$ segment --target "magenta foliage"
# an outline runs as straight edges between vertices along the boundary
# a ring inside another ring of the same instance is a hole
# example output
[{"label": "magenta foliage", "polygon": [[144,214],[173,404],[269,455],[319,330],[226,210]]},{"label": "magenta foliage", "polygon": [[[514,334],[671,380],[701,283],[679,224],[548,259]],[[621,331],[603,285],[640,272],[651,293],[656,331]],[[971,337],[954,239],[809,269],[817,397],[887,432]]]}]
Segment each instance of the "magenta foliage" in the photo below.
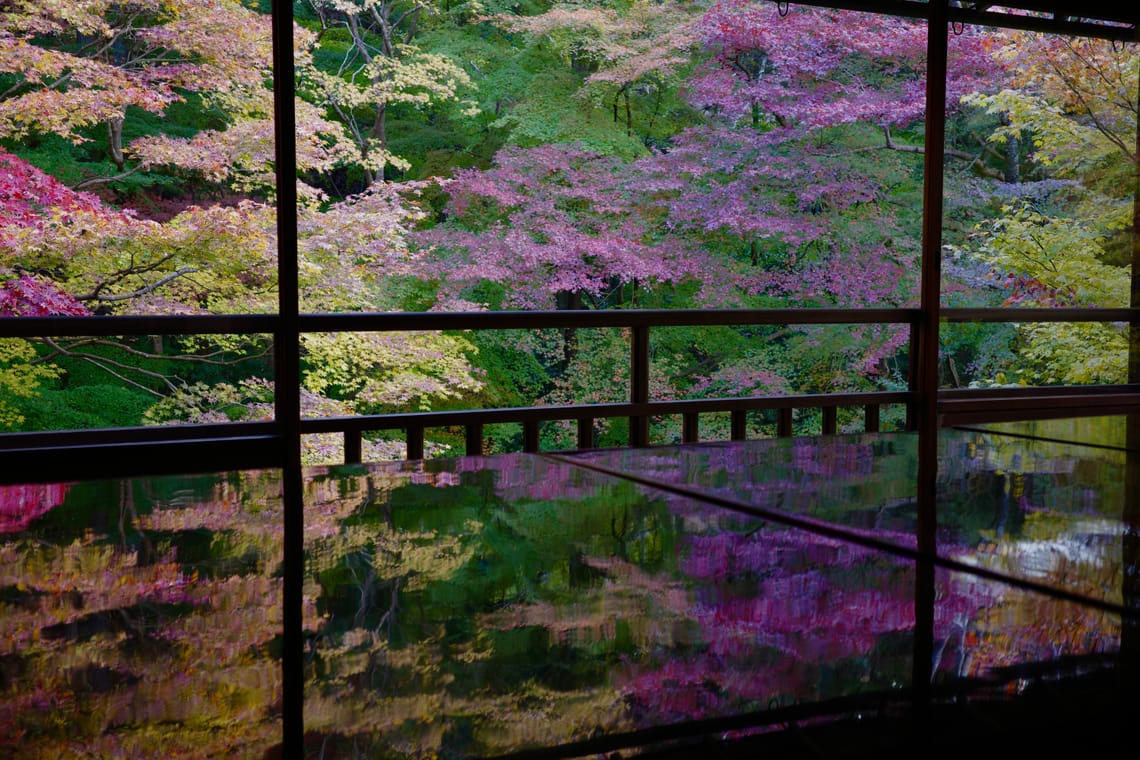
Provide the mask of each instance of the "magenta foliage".
[{"label": "magenta foliage", "polygon": [[[658,189],[646,202],[664,209],[669,233],[715,239],[727,235],[760,247],[765,260],[754,260],[735,275],[735,284],[744,292],[791,300],[802,306],[840,306],[897,305],[913,298],[915,282],[912,263],[915,252],[893,242],[906,239],[892,213],[881,209],[886,193],[881,183],[852,167],[847,158],[802,141],[792,130],[761,133],[755,131],[708,127],[689,130],[676,138],[676,147],[667,154],[644,159],[635,166],[647,185]],[[863,219],[858,237],[850,225],[854,216]]]},{"label": "magenta foliage", "polygon": [[14,228],[34,226],[42,223],[49,212],[56,210],[61,212],[80,211],[99,213],[108,211],[98,197],[89,193],[73,191],[56,179],[21,159],[0,148],[0,253],[10,243],[3,234],[4,228]]},{"label": "magenta foliage", "polygon": [[[902,126],[922,119],[925,111],[926,26],[919,21],[878,14],[792,6],[783,17],[777,11],[776,3],[747,0],[718,0],[704,16],[702,42],[713,55],[711,62],[698,72],[691,83],[690,98],[699,106],[714,109],[733,120],[752,115],[785,126],[796,125],[811,128],[861,121],[886,126]],[[979,31],[968,28],[951,37],[947,107],[954,109],[961,95],[991,85],[1000,66],[987,54]]]},{"label": "magenta foliage", "polygon": [[764,707],[787,698],[818,699],[839,696],[842,685],[829,686],[819,673],[841,662],[863,660],[883,635],[912,629],[914,617],[913,588],[908,564],[874,559],[873,551],[796,530],[762,529],[745,532],[715,530],[689,537],[681,566],[686,577],[694,581],[694,602],[688,613],[697,623],[697,643],[689,656],[661,664],[629,665],[621,682],[632,706],[652,714],[655,720],[709,717],[749,706]]},{"label": "magenta foliage", "polygon": [[35,519],[63,503],[71,484],[19,484],[17,485],[0,485],[0,533],[13,533],[25,530]]},{"label": "magenta foliage", "polygon": [[497,155],[495,166],[487,170],[462,170],[447,187],[452,201],[448,212],[457,219],[417,235],[418,244],[435,246],[448,251],[427,264],[423,274],[444,281],[444,288],[460,289],[484,280],[508,284],[507,304],[527,308],[548,306],[556,293],[571,292],[599,298],[616,285],[674,283],[700,275],[697,252],[676,239],[654,239],[652,221],[646,218],[646,209],[633,198],[636,170],[614,157],[601,156],[576,145],[546,145],[529,149],[507,147]]},{"label": "magenta foliage", "polygon": [[[878,207],[885,190],[845,160],[798,140],[791,132],[769,133],[706,127],[679,134],[671,151],[629,163],[566,145],[503,149],[491,170],[464,170],[446,187],[451,199],[448,222],[418,234],[417,242],[440,250],[420,274],[442,282],[448,296],[484,280],[506,285],[508,304],[530,308],[549,305],[559,292],[575,292],[599,298],[615,285],[636,282],[643,287],[699,281],[704,303],[726,306],[759,294],[804,305],[897,305],[912,298],[914,277],[908,262],[914,252],[892,248],[899,224]],[[865,217],[870,239],[852,240],[850,216],[856,210]],[[724,254],[725,249],[746,250],[750,245],[764,250],[765,262]]]},{"label": "magenta foliage", "polygon": [[54,178],[0,148],[0,317],[17,316],[85,315],[90,312],[76,300],[58,289],[54,284],[30,275],[12,272],[7,266],[12,244],[6,231],[39,226],[51,222],[54,213],[64,220],[73,212],[100,214],[108,212],[97,196],[72,190]]},{"label": "magenta foliage", "polygon": [[[650,659],[628,663],[617,679],[633,711],[649,721],[705,718],[745,708],[769,707],[794,700],[818,700],[841,696],[858,689],[897,686],[910,678],[909,657],[903,654],[890,662],[877,662],[876,652],[884,636],[909,635],[914,629],[914,565],[850,543],[796,530],[784,530],[756,525],[750,531],[742,520],[733,531],[726,523],[687,537],[681,554],[683,575],[693,581],[694,601],[687,613],[696,623],[686,655],[658,663]],[[970,622],[1001,599],[1001,591],[989,582],[957,578],[942,583],[935,613],[935,638],[941,652],[961,646]],[[846,684],[824,674],[849,667],[853,679]],[[937,667],[952,667],[948,659]]]},{"label": "magenta foliage", "polygon": [[27,275],[22,275],[0,283],[0,317],[67,315],[80,316],[89,315],[90,311],[70,295],[61,291],[52,283]]}]

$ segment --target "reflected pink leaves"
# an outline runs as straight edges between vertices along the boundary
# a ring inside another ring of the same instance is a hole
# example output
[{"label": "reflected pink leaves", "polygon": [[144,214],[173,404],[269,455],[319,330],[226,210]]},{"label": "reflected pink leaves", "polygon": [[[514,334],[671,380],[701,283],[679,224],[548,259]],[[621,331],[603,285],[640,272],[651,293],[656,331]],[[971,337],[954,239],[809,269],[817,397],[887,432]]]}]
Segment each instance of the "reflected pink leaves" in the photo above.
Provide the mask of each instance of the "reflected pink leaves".
[{"label": "reflected pink leaves", "polygon": [[71,484],[57,483],[55,484],[32,484],[0,485],[0,533],[13,533],[23,531],[37,518],[63,503]]}]

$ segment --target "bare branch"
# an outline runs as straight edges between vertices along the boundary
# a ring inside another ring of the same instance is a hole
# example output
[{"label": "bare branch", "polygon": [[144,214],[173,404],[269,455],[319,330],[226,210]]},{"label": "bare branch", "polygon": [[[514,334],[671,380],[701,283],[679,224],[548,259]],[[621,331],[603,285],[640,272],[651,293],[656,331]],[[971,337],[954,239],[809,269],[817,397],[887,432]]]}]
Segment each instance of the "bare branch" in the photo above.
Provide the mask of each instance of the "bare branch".
[{"label": "bare branch", "polygon": [[136,166],[118,175],[101,177],[92,177],[84,179],[75,184],[72,189],[78,191],[96,185],[109,183],[125,179],[138,172],[142,166]]},{"label": "bare branch", "polygon": [[[150,284],[129,293],[110,295],[102,295],[98,292],[105,287],[107,283],[101,283],[93,292],[75,297],[80,301],[95,301],[105,303],[129,300],[153,292],[167,283],[185,275],[200,271],[201,267],[191,267],[187,266],[170,273]],[[119,281],[130,274],[139,273],[135,271],[126,271],[120,274]]]}]

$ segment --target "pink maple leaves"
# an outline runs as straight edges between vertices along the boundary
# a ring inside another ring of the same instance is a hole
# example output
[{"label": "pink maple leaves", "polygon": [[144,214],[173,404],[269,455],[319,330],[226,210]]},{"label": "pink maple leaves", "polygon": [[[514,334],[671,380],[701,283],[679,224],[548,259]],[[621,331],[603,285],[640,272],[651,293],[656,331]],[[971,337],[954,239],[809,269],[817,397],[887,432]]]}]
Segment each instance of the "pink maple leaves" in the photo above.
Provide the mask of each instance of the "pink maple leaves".
[{"label": "pink maple leaves", "polygon": [[[9,226],[30,226],[40,222],[44,214],[53,208],[68,211],[80,210],[94,212],[104,211],[105,207],[98,197],[89,193],[74,191],[54,178],[23,160],[0,148],[0,211],[3,221],[0,231]],[[0,246],[5,243],[0,237]]]},{"label": "pink maple leaves", "polygon": [[95,195],[71,190],[57,180],[22,160],[0,149],[0,232],[0,316],[86,315],[90,312],[84,306],[49,281],[29,273],[13,271],[10,267],[14,253],[11,233],[20,228],[40,227],[54,223],[66,223],[70,214],[77,212],[99,215],[110,212]]},{"label": "pink maple leaves", "polygon": [[23,275],[0,283],[0,317],[67,315],[81,316],[90,314],[88,309],[69,295],[61,291],[51,283],[28,275]]},{"label": "pink maple leaves", "polygon": [[[711,62],[700,68],[691,83],[690,96],[697,105],[716,109],[732,120],[751,115],[752,120],[810,128],[863,121],[882,126],[902,126],[922,119],[925,113],[926,25],[919,21],[885,15],[793,6],[782,16],[774,3],[758,3],[751,0],[718,0],[703,18],[701,41],[712,54]],[[982,33],[968,27],[952,37],[948,102],[953,108],[960,96],[991,80],[999,65],[985,52]]]},{"label": "pink maple leaves", "polygon": [[509,284],[508,303],[526,308],[548,305],[559,292],[581,293],[601,300],[617,284],[677,283],[697,274],[696,262],[672,241],[653,239],[652,229],[637,202],[631,200],[630,174],[617,157],[603,156],[574,145],[547,145],[530,149],[507,147],[498,154],[495,167],[484,171],[464,170],[447,187],[452,199],[451,211],[461,224],[439,226],[416,236],[417,242],[447,250],[447,254],[429,262],[425,271],[455,289],[485,280]]}]

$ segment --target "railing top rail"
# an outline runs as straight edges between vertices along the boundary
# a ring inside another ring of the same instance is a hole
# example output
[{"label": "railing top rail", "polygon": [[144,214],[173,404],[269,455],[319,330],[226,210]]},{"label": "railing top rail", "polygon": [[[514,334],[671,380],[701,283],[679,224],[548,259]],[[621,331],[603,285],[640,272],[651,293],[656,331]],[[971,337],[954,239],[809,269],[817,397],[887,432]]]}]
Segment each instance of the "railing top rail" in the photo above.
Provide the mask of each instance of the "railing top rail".
[{"label": "railing top rail", "polygon": [[379,314],[340,313],[336,314],[305,314],[300,318],[304,332],[362,330],[414,330],[513,329],[686,326],[731,325],[844,324],[882,323],[887,324],[908,324],[917,321],[919,309],[899,308],[852,309],[825,308],[802,309],[656,309],[495,311],[467,312],[399,312]]},{"label": "railing top rail", "polygon": [[[487,311],[459,312],[381,312],[311,313],[299,315],[301,332],[315,332],[574,328],[738,325],[878,324],[915,324],[921,311],[915,307],[857,309],[833,308],[753,309],[674,309]],[[67,316],[0,318],[0,337],[226,334],[270,334],[280,329],[281,321],[277,314],[247,314],[243,315]],[[1140,322],[1140,308],[941,308],[938,315],[947,322]]]},{"label": "railing top rail", "polygon": [[412,427],[436,427],[452,425],[511,423],[534,421],[592,419],[690,413],[705,413],[769,409],[823,408],[869,404],[902,404],[913,400],[913,394],[906,391],[872,391],[855,393],[815,394],[794,396],[691,399],[637,403],[622,402],[579,405],[561,405],[403,413],[302,419],[302,433],[385,430]]},{"label": "railing top rail", "polygon": [[137,335],[255,334],[271,334],[277,330],[281,321],[277,314],[244,314],[240,315],[144,315],[104,316],[29,316],[0,318],[0,336],[29,338],[83,336],[95,337]]},{"label": "railing top rail", "polygon": [[[910,308],[841,309],[835,308],[809,308],[805,309],[717,309],[475,311],[467,312],[380,312],[310,313],[300,315],[300,331],[308,332],[498,329],[586,328],[595,327],[824,324],[910,324],[917,320],[919,310]],[[0,337],[152,335],[273,333],[281,326],[280,318],[274,314],[247,315],[71,316],[0,318]]]},{"label": "railing top rail", "polygon": [[1009,323],[1056,322],[1140,322],[1140,308],[1110,308],[1058,307],[1056,308],[941,308],[939,314],[942,319],[949,322],[1005,322]]}]

